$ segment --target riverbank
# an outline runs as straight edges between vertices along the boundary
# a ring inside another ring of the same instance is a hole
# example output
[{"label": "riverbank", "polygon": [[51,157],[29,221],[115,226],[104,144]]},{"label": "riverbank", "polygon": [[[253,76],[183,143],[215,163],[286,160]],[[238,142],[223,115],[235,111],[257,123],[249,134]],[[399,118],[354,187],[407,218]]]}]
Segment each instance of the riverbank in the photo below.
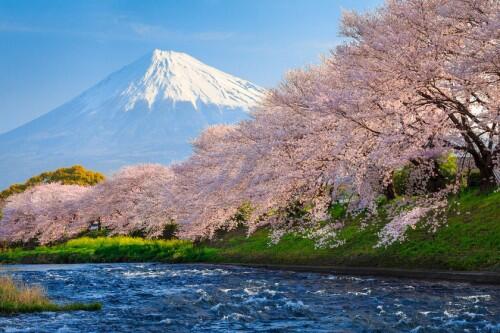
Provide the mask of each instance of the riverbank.
[{"label": "riverbank", "polygon": [[40,246],[32,249],[14,248],[0,251],[0,263],[7,264],[56,264],[89,263],[136,262],[167,262],[171,263],[192,262],[207,262],[213,259],[216,249],[205,247],[199,247],[188,241],[180,240],[149,240],[136,237],[118,236],[120,237],[99,237],[95,238],[85,237],[74,239],[62,244],[51,246]]},{"label": "riverbank", "polygon": [[101,309],[101,304],[96,302],[87,304],[83,303],[72,303],[61,305],[52,302],[47,296],[44,290],[39,286],[29,286],[17,283],[10,276],[0,276],[0,314],[8,314],[25,313],[51,311],[51,312],[74,311],[96,311]]},{"label": "riverbank", "polygon": [[[362,228],[359,222],[352,221],[340,232],[338,238],[343,240],[343,244],[334,248],[316,248],[311,240],[293,235],[287,235],[276,245],[269,245],[269,231],[263,228],[248,237],[243,230],[234,231],[223,235],[217,240],[201,244],[178,240],[147,240],[129,237],[99,238],[83,238],[72,240],[60,245],[30,249],[9,249],[0,251],[0,263],[93,263],[116,262],[223,263],[249,264],[259,266],[301,269],[335,271],[339,273],[344,270],[349,274],[376,272],[397,276],[412,275],[425,277],[426,272],[448,272],[435,275],[451,280],[453,272],[457,271],[458,280],[463,274],[459,272],[494,272],[495,279],[500,273],[500,192],[481,196],[469,194],[462,195],[454,204],[455,208],[449,212],[447,225],[441,227],[436,233],[431,233],[422,225],[408,231],[406,242],[395,243],[387,247],[375,247],[378,239],[377,233],[385,225],[383,220]],[[469,280],[474,280],[477,274],[471,273]]]},{"label": "riverbank", "polygon": [[248,264],[236,263],[234,264],[226,263],[227,266],[236,266],[258,268],[273,270],[300,272],[305,272],[329,274],[342,275],[367,276],[390,277],[414,279],[437,280],[441,280],[461,282],[468,282],[486,284],[500,285],[500,272],[476,271],[440,271],[436,270],[408,269],[387,268],[373,267],[350,267],[328,266],[300,265],[264,264]]},{"label": "riverbank", "polygon": [[235,232],[225,235],[209,245],[218,249],[216,260],[223,262],[284,265],[303,265],[349,267],[364,267],[458,271],[500,271],[500,193],[480,196],[469,194],[462,195],[454,204],[455,208],[449,212],[447,224],[438,229],[435,233],[429,232],[425,226],[421,225],[407,231],[407,239],[403,242],[398,242],[386,247],[376,247],[379,232],[386,222],[382,220],[363,228],[358,221],[352,221],[339,233],[338,238],[343,240],[343,244],[334,248],[316,248],[311,240],[298,237],[294,235],[286,235],[277,245],[269,246],[268,231],[260,230],[248,237],[243,233]]}]

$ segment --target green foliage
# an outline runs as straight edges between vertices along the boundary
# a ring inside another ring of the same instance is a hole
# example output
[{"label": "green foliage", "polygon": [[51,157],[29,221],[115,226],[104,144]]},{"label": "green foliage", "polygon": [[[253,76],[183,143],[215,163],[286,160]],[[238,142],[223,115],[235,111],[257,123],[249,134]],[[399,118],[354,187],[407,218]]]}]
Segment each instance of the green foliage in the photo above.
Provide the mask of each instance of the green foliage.
[{"label": "green foliage", "polygon": [[469,172],[467,179],[467,187],[472,188],[476,188],[480,186],[481,182],[481,175],[479,171],[480,170],[474,169]]},{"label": "green foliage", "polygon": [[145,238],[145,232],[143,230],[137,229],[136,230],[132,230],[128,235],[129,237],[136,238]]},{"label": "green foliage", "polygon": [[91,238],[106,237],[109,235],[109,230],[102,228],[103,229],[95,230],[90,230],[86,231],[79,235],[79,237],[87,237]]},{"label": "green foliage", "polygon": [[347,213],[347,209],[346,204],[338,203],[340,202],[334,202],[336,203],[332,203],[328,209],[329,214],[332,219],[336,220],[340,219],[345,218]]},{"label": "green foliage", "polygon": [[408,180],[410,175],[411,169],[408,165],[404,167],[395,171],[393,175],[393,184],[397,195],[402,195],[405,193],[407,184],[408,184]]},{"label": "green foliage", "polygon": [[37,185],[51,183],[60,183],[66,185],[74,185],[91,186],[103,181],[106,178],[101,173],[90,171],[79,165],[77,165],[67,168],[61,168],[54,171],[46,172],[40,174],[29,179],[24,184],[14,184],[4,191],[0,192],[0,200],[4,200],[11,195],[23,192],[29,188]]},{"label": "green foliage", "polygon": [[451,153],[447,154],[448,155],[443,156],[438,159],[439,174],[446,179],[447,183],[448,183],[452,182],[455,178],[457,174],[458,168],[457,158],[455,154]]},{"label": "green foliage", "polygon": [[[250,202],[245,202],[239,206],[235,214],[229,218],[229,222],[236,222],[235,227],[237,229],[246,230],[247,226],[247,223],[250,219],[254,210]],[[216,231],[216,238],[220,238],[229,231],[225,226]],[[235,223],[231,223],[232,226]]]},{"label": "green foliage", "polygon": [[[436,160],[437,164],[437,176],[430,179],[430,182],[435,184],[430,184],[430,189],[434,185],[434,190],[441,188],[445,185],[453,182],[457,174],[458,167],[456,154],[450,153],[440,157]],[[413,165],[409,165],[394,171],[393,178],[393,183],[396,194],[401,196],[410,193],[408,186],[412,186],[409,183],[409,179],[414,169]]]},{"label": "green foliage", "polygon": [[292,202],[286,207],[284,209],[281,213],[289,220],[303,220],[307,218],[307,216],[313,207],[312,208],[312,204],[304,203],[300,201],[297,200]]},{"label": "green foliage", "polygon": [[232,216],[232,220],[238,222],[238,224],[242,225],[247,222],[249,221],[254,210],[250,202],[246,202],[244,203],[238,207],[237,211],[233,217]]},{"label": "green foliage", "polygon": [[161,239],[168,240],[175,239],[177,238],[177,234],[179,231],[179,225],[173,221],[168,222],[170,223],[165,224],[163,229]]}]

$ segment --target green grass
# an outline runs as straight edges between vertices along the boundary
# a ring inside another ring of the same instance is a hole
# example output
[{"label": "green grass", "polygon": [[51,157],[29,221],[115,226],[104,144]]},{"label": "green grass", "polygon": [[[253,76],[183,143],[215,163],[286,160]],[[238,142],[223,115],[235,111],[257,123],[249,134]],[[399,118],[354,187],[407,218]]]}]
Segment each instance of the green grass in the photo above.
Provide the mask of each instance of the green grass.
[{"label": "green grass", "polygon": [[386,222],[383,218],[361,229],[359,221],[350,221],[339,234],[339,239],[345,240],[345,244],[334,249],[315,249],[313,241],[292,235],[287,235],[277,245],[269,246],[268,230],[260,230],[248,238],[241,232],[234,232],[211,244],[219,249],[213,260],[222,262],[284,264],[325,265],[436,269],[453,270],[489,270],[500,271],[500,193],[479,196],[473,193],[467,193],[452,201],[457,210],[450,210],[447,225],[442,227],[435,233],[429,232],[426,227],[420,225],[415,230],[409,229],[406,242],[392,244],[386,248],[375,248],[378,238],[377,234]]},{"label": "green grass", "polygon": [[100,237],[94,238],[84,237],[72,240],[60,245],[50,246],[42,246],[29,250],[17,248],[0,251],[0,263],[90,263],[113,262],[191,262],[206,261],[212,255],[215,250],[206,248],[195,247],[191,242],[179,240],[147,240],[139,238],[120,236],[118,237]]},{"label": "green grass", "polygon": [[83,303],[75,303],[60,305],[53,303],[46,295],[44,290],[38,286],[28,286],[14,282],[11,277],[0,277],[0,314],[9,314],[33,312],[52,311],[50,312],[69,311],[96,311],[101,309],[101,303],[91,303],[87,304]]},{"label": "green grass", "polygon": [[327,248],[315,249],[313,241],[293,235],[286,235],[277,245],[269,246],[268,230],[261,229],[248,238],[243,231],[236,231],[225,234],[217,241],[196,245],[187,241],[175,240],[145,240],[140,238],[122,237],[79,238],[60,245],[49,247],[38,247],[32,250],[20,249],[9,249],[0,251],[0,263],[47,263],[118,262],[203,262],[226,263],[286,264],[355,266],[455,270],[489,270],[500,271],[500,193],[480,195],[470,192],[461,195],[458,199],[451,200],[450,205],[458,209],[450,209],[447,224],[434,233],[429,232],[425,226],[421,225],[414,230],[409,229],[406,242],[393,244],[385,248],[375,248],[378,238],[377,234],[387,221],[382,217],[361,229],[359,219],[349,220],[338,237],[346,242],[343,245],[332,249]]}]

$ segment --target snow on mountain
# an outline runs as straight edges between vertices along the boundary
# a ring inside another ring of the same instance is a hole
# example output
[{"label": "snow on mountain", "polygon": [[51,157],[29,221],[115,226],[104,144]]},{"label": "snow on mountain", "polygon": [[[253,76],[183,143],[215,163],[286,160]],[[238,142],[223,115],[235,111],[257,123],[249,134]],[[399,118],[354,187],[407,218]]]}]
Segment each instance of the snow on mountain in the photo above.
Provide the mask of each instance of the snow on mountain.
[{"label": "snow on mountain", "polygon": [[187,54],[173,51],[163,51],[156,49],[153,53],[142,58],[132,64],[113,74],[99,84],[82,95],[82,99],[87,103],[87,111],[100,106],[103,101],[109,100],[111,96],[118,99],[118,107],[122,110],[128,111],[133,110],[137,103],[144,102],[150,110],[155,102],[168,100],[173,103],[180,102],[190,102],[196,110],[199,104],[211,104],[231,108],[248,108],[254,106],[262,96],[263,89],[245,80],[233,76],[203,63]]},{"label": "snow on mountain", "polygon": [[186,158],[191,152],[189,141],[194,138],[207,126],[219,123],[234,123],[248,118],[248,113],[264,95],[263,89],[247,81],[215,69],[184,53],[169,51],[156,50],[111,75],[79,96],[50,112],[20,127],[0,136],[0,188],[25,179],[42,171],[78,163],[108,173],[128,164],[148,162],[167,163]]}]

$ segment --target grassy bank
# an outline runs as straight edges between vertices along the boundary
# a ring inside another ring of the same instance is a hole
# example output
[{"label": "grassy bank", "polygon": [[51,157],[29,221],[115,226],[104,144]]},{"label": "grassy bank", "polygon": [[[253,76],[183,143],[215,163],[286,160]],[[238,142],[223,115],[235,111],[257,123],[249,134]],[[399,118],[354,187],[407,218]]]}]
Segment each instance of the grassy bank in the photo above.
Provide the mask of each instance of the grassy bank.
[{"label": "grassy bank", "polygon": [[147,240],[139,238],[125,237],[103,237],[93,238],[83,237],[66,242],[66,243],[54,246],[42,246],[29,250],[18,248],[0,251],[0,263],[91,263],[114,262],[192,262],[207,261],[213,254],[215,250],[207,248],[196,247],[191,243],[187,241],[177,240]]},{"label": "grassy bank", "polygon": [[386,247],[375,247],[378,240],[377,234],[387,221],[381,219],[362,229],[358,221],[349,221],[338,237],[346,242],[337,248],[316,249],[312,241],[293,235],[287,235],[277,245],[269,246],[268,230],[261,230],[249,237],[238,231],[227,234],[217,241],[199,245],[177,240],[168,241],[143,239],[126,237],[106,238],[83,238],[70,241],[64,244],[51,247],[39,247],[32,250],[14,249],[0,251],[0,263],[55,263],[148,261],[167,262],[194,262],[311,265],[355,266],[422,269],[459,270],[481,270],[500,271],[500,193],[480,196],[470,193],[450,202],[456,209],[450,209],[447,225],[442,227],[435,233],[431,233],[423,225],[409,230],[407,240],[402,243],[396,243]]},{"label": "grassy bank", "polygon": [[248,238],[244,234],[235,232],[212,244],[219,249],[214,260],[222,262],[319,265],[352,266],[457,270],[483,270],[500,271],[500,193],[478,196],[470,193],[461,196],[458,200],[452,201],[457,210],[450,210],[447,225],[442,227],[435,233],[431,233],[422,225],[407,232],[407,240],[402,243],[396,243],[386,247],[374,247],[377,243],[377,234],[387,221],[382,220],[362,229],[359,222],[353,221],[339,234],[339,238],[345,241],[344,245],[331,249],[315,249],[312,241],[292,235],[285,236],[277,245],[269,246],[267,230],[261,230]]},{"label": "grassy bank", "polygon": [[35,286],[28,286],[20,284],[16,284],[10,277],[0,277],[0,314],[8,314],[34,312],[51,311],[75,311],[79,310],[88,311],[95,311],[101,309],[101,305],[98,303],[83,304],[85,303],[74,303],[62,305],[55,304],[46,296],[44,291],[41,287]]}]

